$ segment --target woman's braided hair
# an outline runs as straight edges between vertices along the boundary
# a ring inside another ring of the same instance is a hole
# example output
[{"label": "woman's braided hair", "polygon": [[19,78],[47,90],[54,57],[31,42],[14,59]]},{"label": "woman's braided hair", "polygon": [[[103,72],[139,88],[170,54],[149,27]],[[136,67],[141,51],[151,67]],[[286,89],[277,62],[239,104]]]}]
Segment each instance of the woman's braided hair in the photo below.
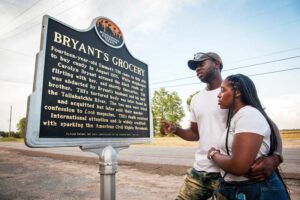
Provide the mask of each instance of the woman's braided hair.
[{"label": "woman's braided hair", "polygon": [[[268,155],[272,155],[276,149],[277,145],[277,139],[275,133],[274,125],[272,121],[268,116],[265,111],[258,97],[257,93],[256,88],[252,80],[248,77],[242,74],[234,74],[236,75],[231,75],[226,78],[226,79],[232,87],[233,91],[235,97],[236,91],[239,90],[241,94],[241,98],[242,102],[246,105],[249,105],[257,109],[264,116],[267,121],[269,125],[271,130],[270,141],[270,149]],[[235,99],[234,97],[232,103],[232,104],[229,110],[227,121],[227,127],[229,131],[230,126],[230,122],[233,115],[233,110],[232,112],[235,103]]]}]

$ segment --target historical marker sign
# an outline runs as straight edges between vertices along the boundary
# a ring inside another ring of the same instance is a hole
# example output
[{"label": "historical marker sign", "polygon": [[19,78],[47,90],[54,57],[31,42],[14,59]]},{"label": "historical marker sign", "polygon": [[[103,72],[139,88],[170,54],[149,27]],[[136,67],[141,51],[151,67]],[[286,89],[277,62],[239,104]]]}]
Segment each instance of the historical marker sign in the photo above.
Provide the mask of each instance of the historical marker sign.
[{"label": "historical marker sign", "polygon": [[37,57],[34,87],[33,93],[29,97],[25,143],[30,147],[77,146],[89,144],[137,143],[150,141],[152,137],[149,102],[148,73],[148,68],[146,64],[133,57],[129,52],[124,42],[123,34],[116,24],[107,18],[101,17],[94,20],[90,28],[84,31],[79,31],[48,16],[44,16],[43,25],[41,50]]}]

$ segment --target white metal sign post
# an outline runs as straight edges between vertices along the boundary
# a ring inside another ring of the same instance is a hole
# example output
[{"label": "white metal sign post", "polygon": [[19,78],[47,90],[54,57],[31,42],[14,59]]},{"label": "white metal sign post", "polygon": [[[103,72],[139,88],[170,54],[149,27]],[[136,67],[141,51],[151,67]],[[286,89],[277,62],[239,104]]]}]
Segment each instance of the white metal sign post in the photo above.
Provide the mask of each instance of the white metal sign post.
[{"label": "white metal sign post", "polygon": [[99,164],[100,184],[100,200],[115,200],[116,198],[115,193],[116,195],[116,189],[115,175],[118,171],[117,154],[121,149],[124,149],[129,147],[129,145],[125,145],[123,146],[113,146],[115,147],[109,146],[104,147],[98,146],[100,147],[94,146],[83,146],[81,147],[82,151],[87,151],[95,153],[99,156]]}]

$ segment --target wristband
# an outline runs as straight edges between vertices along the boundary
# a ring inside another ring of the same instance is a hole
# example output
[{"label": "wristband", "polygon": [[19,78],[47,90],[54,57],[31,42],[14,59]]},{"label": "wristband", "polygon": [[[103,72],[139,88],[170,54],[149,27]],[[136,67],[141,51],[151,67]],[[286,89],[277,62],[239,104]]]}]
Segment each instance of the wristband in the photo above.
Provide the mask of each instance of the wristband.
[{"label": "wristband", "polygon": [[277,155],[279,156],[280,162],[281,163],[283,163],[284,160],[282,155],[281,154]]},{"label": "wristband", "polygon": [[219,152],[219,150],[214,150],[210,152],[209,155],[208,159],[211,160],[212,160],[212,156],[213,157],[215,153]]},{"label": "wristband", "polygon": [[175,133],[177,129],[177,126],[174,124],[172,125],[173,133]]},{"label": "wristband", "polygon": [[278,156],[280,163],[283,163],[284,160],[282,154],[277,153],[279,152],[274,152],[274,155]]}]

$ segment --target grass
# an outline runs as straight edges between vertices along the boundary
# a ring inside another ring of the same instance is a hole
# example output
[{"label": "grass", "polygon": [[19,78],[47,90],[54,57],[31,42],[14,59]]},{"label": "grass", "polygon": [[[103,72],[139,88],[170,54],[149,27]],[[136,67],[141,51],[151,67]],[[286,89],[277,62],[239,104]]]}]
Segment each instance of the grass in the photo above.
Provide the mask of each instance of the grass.
[{"label": "grass", "polygon": [[[135,144],[130,146],[137,146],[135,147],[142,146],[150,146],[157,147],[155,146],[166,147],[188,147],[195,148],[199,145],[197,141],[189,142],[191,141],[186,141],[178,137],[154,137],[152,143],[140,144]],[[297,130],[285,130],[281,131],[281,136],[283,141],[283,145],[286,146],[300,146],[300,131],[299,129]],[[2,137],[1,139],[0,137],[0,142],[24,142],[24,139],[20,138],[8,137]]]},{"label": "grass", "polygon": [[284,139],[300,139],[300,130],[298,129],[294,129],[296,130],[282,130],[281,133],[281,137]]},{"label": "grass", "polygon": [[8,137],[2,137],[1,139],[0,137],[0,142],[22,142],[25,140],[22,138]]},{"label": "grass", "polygon": [[198,143],[197,141],[189,142],[191,141],[186,141],[178,137],[154,137],[153,140],[153,142],[149,144],[136,144],[132,146],[151,146],[172,147],[170,146],[179,147],[190,147],[192,148],[197,147]]},{"label": "grass", "polygon": [[[149,144],[136,144],[131,146],[162,146],[171,147],[169,146],[178,147],[189,147],[193,148],[197,147],[198,143],[199,142],[192,142],[186,141],[178,137],[154,137],[153,140],[153,142]],[[281,136],[283,141],[283,145],[287,147],[290,146],[300,146],[300,130],[294,131],[288,130],[290,131],[281,131]]]},{"label": "grass", "polygon": [[300,139],[300,134],[281,134],[281,136],[283,140],[286,139],[298,139],[296,140]]}]

